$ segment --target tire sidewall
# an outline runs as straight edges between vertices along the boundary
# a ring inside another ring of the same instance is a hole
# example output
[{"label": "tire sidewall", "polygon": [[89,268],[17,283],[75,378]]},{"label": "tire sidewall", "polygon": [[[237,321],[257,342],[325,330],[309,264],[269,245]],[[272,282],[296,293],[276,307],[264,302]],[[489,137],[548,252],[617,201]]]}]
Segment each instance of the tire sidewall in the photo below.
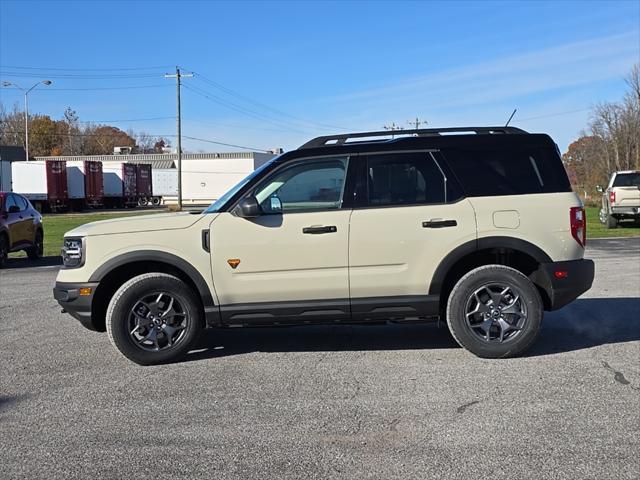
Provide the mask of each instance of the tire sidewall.
[{"label": "tire sidewall", "polygon": [[4,234],[0,234],[0,268],[2,268],[7,265],[6,264],[8,259],[9,247],[8,241],[6,236]]},{"label": "tire sidewall", "polygon": [[[543,313],[542,301],[538,290],[528,278],[518,271],[509,267],[498,265],[489,265],[473,270],[461,278],[452,290],[447,303],[447,323],[452,334],[458,343],[475,355],[485,358],[498,358],[514,356],[522,353],[529,348],[539,334]],[[513,340],[502,343],[490,343],[481,339],[467,326],[465,317],[467,301],[474,291],[482,286],[492,282],[508,284],[518,290],[526,307],[527,319],[523,328]]]},{"label": "tire sidewall", "polygon": [[[157,273],[141,275],[130,280],[120,287],[111,300],[106,314],[107,329],[111,341],[124,356],[141,365],[150,365],[168,363],[178,360],[187,353],[196,340],[203,326],[202,314],[198,299],[193,292],[182,280],[170,275]],[[176,345],[157,352],[143,350],[137,346],[129,334],[128,327],[129,315],[134,305],[145,296],[161,290],[174,295],[183,307],[189,319],[185,334]]]}]

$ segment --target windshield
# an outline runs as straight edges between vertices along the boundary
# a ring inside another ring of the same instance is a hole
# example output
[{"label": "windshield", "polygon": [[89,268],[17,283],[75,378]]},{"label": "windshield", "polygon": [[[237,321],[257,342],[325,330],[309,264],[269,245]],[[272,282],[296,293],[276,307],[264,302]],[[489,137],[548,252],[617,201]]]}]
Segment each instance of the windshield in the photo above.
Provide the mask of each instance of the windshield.
[{"label": "windshield", "polygon": [[255,170],[237,184],[218,199],[209,206],[203,213],[216,213],[235,195],[254,178],[269,167],[278,157],[275,157],[262,165]]},{"label": "windshield", "polygon": [[631,173],[617,174],[613,183],[613,187],[627,187],[640,186],[640,172],[635,173]]}]

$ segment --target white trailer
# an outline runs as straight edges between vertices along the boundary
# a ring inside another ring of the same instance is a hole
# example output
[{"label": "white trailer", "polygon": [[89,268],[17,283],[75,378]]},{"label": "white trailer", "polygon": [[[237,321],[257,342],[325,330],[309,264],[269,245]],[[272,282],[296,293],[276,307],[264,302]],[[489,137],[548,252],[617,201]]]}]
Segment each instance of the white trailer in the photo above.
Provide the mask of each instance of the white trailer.
[{"label": "white trailer", "polygon": [[[246,158],[238,158],[186,159],[182,159],[182,190],[183,204],[187,205],[202,206],[208,205],[216,200],[258,167],[273,158],[274,154],[266,154],[254,153]],[[163,197],[163,204],[177,204],[177,172],[176,175],[176,195]]]},{"label": "white trailer", "polygon": [[173,198],[177,198],[178,192],[178,175],[176,169],[152,169],[152,196],[151,203],[154,205],[159,205],[164,203],[166,198],[170,197]]},{"label": "white trailer", "polygon": [[54,212],[68,208],[68,188],[66,166],[66,161],[46,160],[48,161],[22,161],[12,162],[12,186],[14,192],[22,194],[30,200],[38,210],[42,211],[48,208]]}]

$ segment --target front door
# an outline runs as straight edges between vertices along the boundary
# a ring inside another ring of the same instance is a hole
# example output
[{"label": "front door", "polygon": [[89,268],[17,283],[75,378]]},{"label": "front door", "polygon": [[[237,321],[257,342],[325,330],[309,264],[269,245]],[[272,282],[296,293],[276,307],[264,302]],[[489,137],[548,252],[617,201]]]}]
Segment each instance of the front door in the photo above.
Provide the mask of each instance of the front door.
[{"label": "front door", "polygon": [[349,218],[351,210],[343,208],[342,202],[349,159],[345,157],[324,157],[290,162],[278,168],[248,194],[256,197],[262,209],[262,216],[250,219],[239,217],[230,212],[224,212],[215,217],[210,227],[213,280],[225,324],[311,323],[332,320],[338,321],[349,319],[348,252]]},{"label": "front door", "polygon": [[357,199],[350,222],[350,289],[353,319],[359,321],[380,318],[420,318],[438,315],[438,297],[428,295],[431,277],[441,260],[455,247],[476,238],[475,214],[471,204],[456,191],[443,169],[438,152],[404,152],[400,153],[372,154],[360,158],[361,164]]}]

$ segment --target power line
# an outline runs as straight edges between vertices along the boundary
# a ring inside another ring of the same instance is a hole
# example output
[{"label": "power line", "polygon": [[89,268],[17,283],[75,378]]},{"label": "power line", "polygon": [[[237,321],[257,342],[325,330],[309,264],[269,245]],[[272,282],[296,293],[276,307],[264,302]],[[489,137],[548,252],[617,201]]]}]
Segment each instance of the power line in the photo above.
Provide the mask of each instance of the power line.
[{"label": "power line", "polygon": [[552,117],[566,115],[574,113],[582,112],[591,110],[591,108],[581,108],[583,109],[579,109],[561,112],[548,114],[543,115],[539,116],[530,117],[517,120],[517,122],[521,122],[525,121],[534,120]]},{"label": "power line", "polygon": [[168,68],[173,66],[166,65],[143,67],[130,67],[108,68],[71,68],[49,67],[36,67],[26,66],[4,65],[0,65],[0,68],[16,69],[21,70],[67,71],[88,71],[86,72],[95,71],[126,71],[149,70],[156,70]]},{"label": "power line", "polygon": [[277,114],[297,120],[301,122],[322,127],[341,130],[354,130],[348,128],[312,121],[292,115],[253,99],[229,88],[196,72],[196,78],[200,79],[206,83],[235,97],[246,101],[256,106],[261,107]]},{"label": "power line", "polygon": [[258,151],[262,152],[271,153],[271,151],[266,149],[262,149],[253,147],[241,146],[239,145],[226,143],[193,137],[189,136],[183,135],[183,137],[189,139],[209,143],[226,146],[243,149],[254,151]]},{"label": "power line", "polygon": [[282,128],[285,127],[287,131],[294,131],[305,135],[309,135],[309,133],[295,128],[292,128],[281,122],[270,120],[270,117],[264,115],[229,101],[223,99],[200,88],[189,85],[184,85],[185,88],[213,102],[230,109],[262,121]]},{"label": "power line", "polygon": [[[47,88],[46,91],[88,91],[111,90],[121,90],[136,89],[159,88],[165,88],[170,87],[170,85],[162,84],[155,84],[153,85],[138,85],[132,86],[110,87],[100,87],[66,88],[54,88],[56,87]],[[4,89],[16,89],[18,88],[12,87],[1,87]]]},{"label": "power line", "polygon": [[[205,139],[183,135],[183,137],[191,140],[225,146],[253,151],[256,151],[270,153],[271,151],[267,149],[245,146],[217,141],[215,140]],[[120,134],[97,134],[75,133],[60,133],[56,132],[54,133],[42,133],[39,135],[52,136],[61,136],[84,137],[121,137],[124,135],[129,135],[122,131]],[[178,136],[174,134],[163,135],[161,134],[146,134],[152,137],[167,138],[174,138]],[[4,131],[0,130],[0,134],[24,134],[24,131]]]},{"label": "power line", "polygon": [[166,116],[162,117],[152,117],[144,118],[122,119],[100,120],[77,121],[77,123],[85,124],[98,123],[114,123],[131,122],[146,121],[150,121],[170,119],[174,119],[174,116]]},{"label": "power line", "polygon": [[151,73],[125,74],[54,74],[32,73],[0,71],[0,76],[8,77],[27,78],[41,78],[42,76],[46,76],[50,78],[59,79],[97,80],[108,79],[120,79],[143,78],[157,78],[159,74]]}]

